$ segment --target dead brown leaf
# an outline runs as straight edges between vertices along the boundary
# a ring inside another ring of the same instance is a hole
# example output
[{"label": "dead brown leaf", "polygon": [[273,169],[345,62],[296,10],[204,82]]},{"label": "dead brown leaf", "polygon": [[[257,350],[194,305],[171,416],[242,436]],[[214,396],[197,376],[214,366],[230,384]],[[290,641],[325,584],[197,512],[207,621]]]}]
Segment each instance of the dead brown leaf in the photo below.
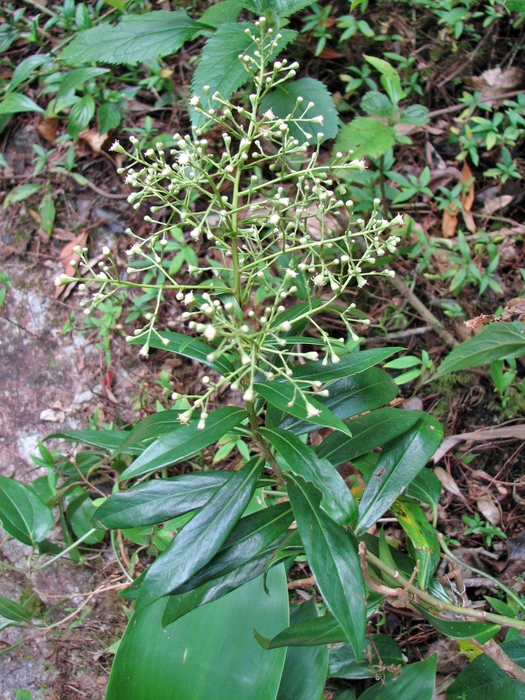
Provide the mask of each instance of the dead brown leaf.
[{"label": "dead brown leaf", "polygon": [[465,498],[459,488],[457,484],[451,475],[444,469],[440,467],[435,467],[434,472],[444,489],[450,493],[462,499]]},{"label": "dead brown leaf", "polygon": [[486,201],[480,213],[482,216],[489,217],[495,213],[500,211],[510,204],[513,201],[514,197],[513,195],[503,195]]},{"label": "dead brown leaf", "polygon": [[484,326],[495,321],[494,315],[488,315],[482,314],[482,315],[475,317],[464,322],[464,325],[471,330],[472,334],[474,335],[478,333],[482,330]]},{"label": "dead brown leaf", "polygon": [[[80,262],[80,255],[73,250],[78,246],[82,247],[86,244],[88,233],[87,231],[83,231],[75,238],[67,243],[62,249],[59,255],[59,259],[63,266],[65,274],[69,276],[75,276],[76,272],[76,267],[70,263],[73,261]],[[64,299],[68,297],[72,290],[76,286],[76,282],[71,282],[67,285],[55,288],[55,299],[61,297]]]},{"label": "dead brown leaf", "polygon": [[502,320],[507,322],[512,321],[525,315],[525,298],[514,298],[507,303],[503,311],[501,316]]},{"label": "dead brown leaf", "polygon": [[108,134],[99,134],[98,130],[92,129],[82,131],[79,136],[79,141],[81,141],[88,145],[95,154],[99,154],[101,151],[104,144],[108,138]]},{"label": "dead brown leaf", "polygon": [[525,440],[525,424],[516,424],[516,425],[492,428],[484,428],[471,432],[446,437],[434,455],[433,460],[435,464],[456,445],[463,441],[489,441],[499,439],[514,439]]},{"label": "dead brown leaf", "polygon": [[480,91],[480,102],[491,102],[492,106],[498,106],[501,101],[497,99],[503,94],[519,86],[522,82],[525,76],[525,72],[522,68],[515,66],[503,71],[500,67],[484,71],[480,76],[473,77],[468,81],[473,88]]},{"label": "dead brown leaf", "polygon": [[475,198],[474,177],[470,168],[466,162],[464,162],[461,172],[461,181],[465,186],[461,199],[463,210],[470,211]]},{"label": "dead brown leaf", "polygon": [[457,214],[458,210],[454,205],[450,205],[445,208],[443,215],[442,226],[442,233],[445,238],[449,238],[454,237],[458,222]]},{"label": "dead brown leaf", "polygon": [[494,502],[493,500],[488,497],[486,497],[476,501],[476,505],[483,516],[490,524],[495,526],[498,525],[501,520],[501,515],[500,510]]},{"label": "dead brown leaf", "polygon": [[40,135],[51,144],[55,144],[58,133],[58,125],[59,123],[57,118],[51,118],[43,121],[37,124],[36,128]]}]

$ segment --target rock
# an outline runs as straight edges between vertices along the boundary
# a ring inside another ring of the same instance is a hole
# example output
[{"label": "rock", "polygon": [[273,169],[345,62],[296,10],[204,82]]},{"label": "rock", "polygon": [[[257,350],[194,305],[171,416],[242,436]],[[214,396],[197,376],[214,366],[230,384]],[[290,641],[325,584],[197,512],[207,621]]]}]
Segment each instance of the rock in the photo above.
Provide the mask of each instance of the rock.
[{"label": "rock", "polygon": [[40,414],[40,421],[51,422],[60,422],[60,423],[64,422],[65,416],[64,412],[59,410],[49,409],[44,409]]},{"label": "rock", "polygon": [[85,390],[75,395],[73,400],[73,404],[78,405],[91,402],[94,397],[94,393],[90,390]]}]

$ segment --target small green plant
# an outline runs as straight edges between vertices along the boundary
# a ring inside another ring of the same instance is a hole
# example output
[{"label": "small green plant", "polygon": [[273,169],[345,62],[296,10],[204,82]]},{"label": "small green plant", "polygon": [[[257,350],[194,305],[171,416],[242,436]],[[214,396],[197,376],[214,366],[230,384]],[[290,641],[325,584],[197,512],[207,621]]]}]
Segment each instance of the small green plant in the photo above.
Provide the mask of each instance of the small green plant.
[{"label": "small green plant", "polygon": [[476,535],[480,535],[484,537],[487,545],[490,547],[494,538],[498,537],[506,540],[506,535],[500,528],[482,520],[479,513],[475,513],[474,516],[463,515],[462,518],[463,522],[467,524],[468,527],[464,530],[463,535],[467,535],[471,534]]}]

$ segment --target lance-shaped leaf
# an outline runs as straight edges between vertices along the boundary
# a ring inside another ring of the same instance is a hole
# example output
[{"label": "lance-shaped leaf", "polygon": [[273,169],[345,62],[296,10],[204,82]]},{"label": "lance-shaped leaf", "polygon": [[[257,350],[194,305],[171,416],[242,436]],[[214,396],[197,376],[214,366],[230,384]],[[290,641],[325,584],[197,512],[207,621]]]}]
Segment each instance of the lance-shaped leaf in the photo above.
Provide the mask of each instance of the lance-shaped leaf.
[{"label": "lance-shaped leaf", "polygon": [[337,379],[352,376],[381,363],[393,354],[404,349],[400,347],[392,347],[390,348],[376,348],[348,354],[342,358],[337,364],[330,362],[325,366],[322,361],[308,363],[295,368],[293,374],[293,379],[309,380],[313,381],[320,380],[324,383],[331,382]]},{"label": "lance-shaped leaf", "polygon": [[368,689],[360,696],[360,700],[432,700],[434,696],[436,675],[437,653],[422,661],[404,666],[400,674],[387,672],[382,680]]},{"label": "lance-shaped leaf", "polygon": [[[316,398],[318,402],[329,408],[331,412],[342,421],[366,411],[370,411],[387,404],[397,396],[398,388],[387,372],[376,367],[372,367],[357,374],[337,380],[328,385],[329,396]],[[289,416],[278,426],[298,434],[310,432],[314,429],[311,424]]]},{"label": "lance-shaped leaf", "polygon": [[478,642],[482,644],[493,638],[501,629],[500,625],[477,621],[467,621],[448,619],[436,616],[421,606],[415,604],[416,608],[435,629],[447,636],[457,639],[464,639],[475,638]]},{"label": "lance-shaped leaf", "polygon": [[111,495],[93,514],[92,521],[95,525],[100,524],[109,529],[123,529],[157,524],[205,505],[221,486],[233,476],[233,472],[221,471],[183,475],[165,479],[157,479]]},{"label": "lance-shaped leaf", "polygon": [[[62,431],[46,436],[45,440],[54,439],[63,439],[76,444],[86,445],[112,451],[120,449],[122,445],[130,433],[130,431],[124,430],[73,430],[69,431]],[[145,445],[136,445],[125,450],[128,454],[141,454],[144,450]]]},{"label": "lance-shaped leaf", "polygon": [[5,531],[10,535],[26,545],[32,546],[44,540],[53,527],[54,520],[52,511],[36,494],[33,490],[26,485],[4,476],[0,476],[0,521]]},{"label": "lance-shaped leaf", "polygon": [[31,620],[31,616],[27,609],[19,604],[5,597],[0,595],[0,616],[12,621],[23,622],[28,622]]},{"label": "lance-shaped leaf", "polygon": [[120,476],[120,481],[144,475],[184,460],[217,441],[221,437],[238,425],[247,417],[247,413],[243,409],[232,407],[225,407],[212,412],[208,417],[205,429],[199,430],[197,422],[186,425],[181,425],[173,431],[163,436],[150,445]]},{"label": "lance-shaped leaf", "polygon": [[[288,649],[280,685],[276,700],[320,700],[324,688],[328,667],[328,650],[326,645],[311,647],[292,647]],[[304,603],[290,606],[290,619],[291,624],[318,618],[318,613],[315,603],[312,599]]]},{"label": "lance-shaped leaf", "polygon": [[410,430],[386,444],[382,451],[376,467],[364,491],[359,507],[359,521],[357,527],[357,532],[364,532],[381,517],[430,459],[442,440],[443,430],[439,422],[430,416],[426,416],[416,423]]},{"label": "lance-shaped leaf", "polygon": [[410,484],[407,490],[407,495],[429,505],[437,506],[441,495],[441,483],[435,474],[431,469],[427,468],[421,470]]},{"label": "lance-shaped leaf", "polygon": [[128,434],[126,438],[121,445],[112,456],[113,459],[122,452],[126,452],[128,448],[133,446],[142,441],[159,437],[174,430],[180,426],[178,419],[183,410],[171,410],[161,411],[151,415],[143,420],[138,422]]},{"label": "lance-shaped leaf", "polygon": [[269,649],[287,646],[315,646],[342,642],[346,642],[347,638],[342,628],[334,617],[329,613],[321,617],[313,619],[295,622],[272,638],[263,637],[257,630],[253,630],[258,641],[264,649]]},{"label": "lance-shaped leaf", "polygon": [[254,492],[265,462],[259,458],[254,458],[228,480],[209,501],[175,537],[167,548],[150,567],[142,584],[137,604],[137,609],[142,609],[159,598],[179,588],[207,563],[219,550],[244,511]]},{"label": "lance-shaped leaf", "polygon": [[[213,353],[214,348],[210,346],[198,339],[174,332],[163,331],[151,337],[149,344],[151,347],[164,350],[195,360],[224,376],[234,372],[234,368],[230,361],[224,356],[212,361],[208,360],[208,356]],[[136,344],[141,344],[144,342],[139,338],[134,338],[129,342]]]},{"label": "lance-shaped leaf", "polygon": [[254,388],[260,396],[284,413],[289,414],[314,425],[328,427],[344,433],[350,436],[350,431],[343,421],[332,413],[326,406],[321,403],[313,396],[308,396],[308,401],[313,409],[313,415],[308,415],[308,408],[305,399],[301,395],[297,393],[292,385],[288,383],[274,382],[255,383]]},{"label": "lance-shaped leaf", "polygon": [[399,497],[391,506],[392,512],[407,535],[409,551],[418,563],[417,579],[420,588],[425,591],[440,559],[440,546],[436,531],[429,522],[419,503],[407,497]]},{"label": "lance-shaped leaf", "polygon": [[408,411],[386,407],[371,412],[353,419],[348,425],[352,433],[352,438],[335,433],[330,434],[319,446],[316,450],[319,457],[327,459],[335,466],[347,461],[351,461],[361,455],[371,451],[410,429],[424,414],[419,411]]},{"label": "lance-shaped leaf", "polygon": [[363,577],[357,552],[357,544],[352,534],[336,523],[320,509],[321,492],[302,478],[286,474],[289,496],[309,563],[319,589],[327,606],[339,623],[356,654],[360,656],[363,648],[366,623],[366,598]]},{"label": "lance-shaped leaf", "polygon": [[311,448],[303,444],[299,438],[292,434],[280,429],[263,429],[260,432],[270,443],[284,460],[291,471],[295,474],[314,484],[322,494],[321,508],[334,520],[340,524],[345,524],[354,522],[357,515],[357,507],[351,492],[340,475],[328,461],[320,459]]},{"label": "lance-shaped leaf", "polygon": [[329,677],[351,679],[376,678],[378,666],[388,667],[404,665],[402,652],[395,640],[384,634],[370,634],[366,640],[362,657],[358,660],[349,644],[344,644],[332,647],[329,654]]}]

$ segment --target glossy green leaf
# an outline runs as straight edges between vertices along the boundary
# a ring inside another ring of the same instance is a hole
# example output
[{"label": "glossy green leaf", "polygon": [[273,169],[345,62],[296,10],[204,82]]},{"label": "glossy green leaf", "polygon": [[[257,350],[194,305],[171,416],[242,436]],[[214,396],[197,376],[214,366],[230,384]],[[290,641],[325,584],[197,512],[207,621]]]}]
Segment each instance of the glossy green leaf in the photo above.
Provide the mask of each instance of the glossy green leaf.
[{"label": "glossy green leaf", "polygon": [[383,123],[372,117],[356,117],[342,128],[336,141],[332,153],[335,154],[338,152],[352,152],[353,157],[358,159],[368,156],[374,158],[385,154],[388,150],[394,146],[396,133],[394,128]]},{"label": "glossy green leaf", "polygon": [[260,628],[265,634],[272,635],[288,623],[288,598],[284,568],[279,566],[269,572],[266,583],[270,595],[265,592],[261,576],[221,599],[195,610],[163,630],[161,622],[168,600],[162,599],[132,617],[120,645],[112,668],[106,700],[223,700],[267,700],[276,696],[285,659],[285,650],[264,651],[253,638],[252,628]]},{"label": "glossy green leaf", "polygon": [[[326,645],[311,647],[289,647],[287,652],[286,659],[276,700],[320,700],[326,680],[328,665],[328,650]],[[290,621],[292,625],[299,622],[317,618],[318,614],[314,600],[311,599],[303,604],[290,606]]]},{"label": "glossy green leaf", "polygon": [[392,513],[397,519],[407,536],[409,551],[418,563],[417,581],[421,589],[425,590],[440,560],[440,545],[436,530],[429,522],[420,504],[414,500],[407,497],[399,497],[391,506]]},{"label": "glossy green leaf", "polygon": [[421,470],[416,476],[407,488],[406,494],[411,497],[417,499],[423,503],[430,505],[435,506],[439,503],[442,488],[441,483],[435,474],[431,469],[427,468]]},{"label": "glossy green leaf", "polygon": [[[448,688],[446,692],[446,700],[503,700],[525,700],[525,685],[519,681],[512,679],[491,659],[484,654],[477,657],[462,671]],[[525,637],[516,640],[502,643],[500,648],[518,665],[525,669]]]},{"label": "glossy green leaf", "polygon": [[177,52],[185,42],[193,38],[202,32],[202,26],[181,10],[176,12],[153,11],[143,14],[126,14],[117,25],[111,26],[105,23],[78,33],[60,55],[60,59],[68,65],[76,65],[93,61],[114,64],[134,64]]},{"label": "glossy green leaf", "polygon": [[21,93],[9,92],[0,103],[0,115],[9,114],[31,112],[44,112],[44,110],[28,97]]},{"label": "glossy green leaf", "polygon": [[142,609],[161,597],[179,588],[212,559],[222,546],[252,497],[265,462],[258,458],[254,458],[222,485],[208,502],[176,536],[168,547],[149,568],[141,588],[136,609]]},{"label": "glossy green leaf", "polygon": [[[211,38],[207,42],[202,51],[199,63],[193,77],[192,89],[195,95],[199,96],[203,104],[207,105],[209,98],[204,91],[204,87],[208,85],[210,97],[218,90],[223,98],[227,99],[249,79],[249,75],[239,58],[240,53],[251,55],[257,50],[254,42],[245,30],[250,29],[255,35],[258,31],[252,23],[228,23],[221,25]],[[283,28],[280,32],[282,38],[269,60],[276,55],[296,36],[296,32]],[[193,126],[202,126],[205,120],[203,116],[193,110],[192,117]]]},{"label": "glossy green leaf", "polygon": [[418,421],[410,430],[386,444],[382,451],[375,470],[368,482],[359,505],[359,521],[357,527],[357,532],[364,532],[381,517],[430,459],[441,442],[443,435],[443,429],[439,422],[430,416],[426,416]]},{"label": "glossy green leaf", "polygon": [[440,365],[436,376],[440,377],[455,371],[481,366],[500,359],[523,356],[525,355],[525,325],[518,321],[510,323],[493,323],[485,326],[480,333],[464,341],[450,352]]},{"label": "glossy green leaf", "polygon": [[366,597],[363,578],[357,553],[357,544],[353,535],[326,515],[320,508],[321,492],[302,478],[286,474],[289,496],[306,553],[309,565],[325,603],[343,629],[356,654],[360,656],[363,648],[366,623]]},{"label": "glossy green leaf", "polygon": [[400,666],[404,665],[402,652],[395,640],[384,634],[370,634],[365,641],[365,647],[361,658],[357,660],[352,648],[348,643],[332,647],[329,653],[329,677],[333,678],[358,679],[377,677],[377,667],[382,666]]},{"label": "glossy green leaf", "polygon": [[400,347],[393,347],[391,348],[376,348],[348,354],[341,358],[338,363],[329,362],[327,365],[323,365],[323,361],[312,362],[296,367],[293,371],[293,378],[296,379],[316,381],[320,380],[326,383],[339,379],[360,373],[376,365],[381,363],[391,355],[404,349]]},{"label": "glossy green leaf", "polygon": [[32,546],[44,540],[51,530],[54,523],[53,513],[49,507],[43,503],[33,490],[21,483],[0,475],[0,521],[5,531],[10,535],[26,545]]},{"label": "glossy green leaf", "polygon": [[238,425],[247,417],[247,413],[242,409],[234,407],[224,407],[209,414],[205,429],[199,430],[197,422],[177,426],[175,430],[161,437],[144,450],[140,456],[119,476],[121,481],[144,475],[178,463],[197,453],[214,442]]},{"label": "glossy green leaf", "polygon": [[418,411],[408,411],[386,407],[376,410],[351,420],[348,425],[352,433],[351,438],[335,433],[330,434],[319,446],[316,451],[320,458],[328,459],[335,466],[354,459],[359,456],[373,450],[410,429],[424,414]]},{"label": "glossy green leaf", "polygon": [[128,432],[126,438],[114,453],[112,457],[115,458],[119,453],[124,452],[130,447],[141,441],[153,438],[157,438],[179,428],[182,424],[177,420],[183,411],[181,410],[166,410],[148,416],[144,419],[135,424],[132,430]]},{"label": "glossy green leaf", "polygon": [[288,646],[292,647],[316,646],[341,642],[346,642],[347,638],[341,627],[332,614],[328,613],[321,617],[293,623],[288,627],[272,638],[267,638],[262,636],[256,628],[255,633],[257,639],[263,648],[268,649],[278,648]]},{"label": "glossy green leaf", "polygon": [[[397,396],[398,389],[395,383],[386,372],[376,367],[373,367],[357,374],[337,380],[326,386],[330,393],[328,397],[321,397],[316,400],[327,407],[341,420],[345,420],[360,413],[373,410],[388,403]],[[279,427],[291,431],[295,434],[311,432],[313,428],[309,423],[292,417],[288,417],[280,423]]]},{"label": "glossy green leaf", "polygon": [[[46,436],[45,440],[54,439],[63,439],[76,444],[80,444],[112,451],[119,449],[128,436],[130,431],[124,430],[72,430],[70,431],[62,431]],[[139,454],[143,452],[145,446],[137,446],[124,450],[130,454]]]},{"label": "glossy green leaf", "polygon": [[414,604],[417,609],[434,628],[446,636],[457,639],[462,639],[475,638],[478,642],[482,644],[493,638],[497,634],[501,628],[499,625],[477,621],[466,621],[443,618],[433,614],[421,606]]},{"label": "glossy green leaf", "polygon": [[[67,514],[70,521],[71,527],[76,537],[79,538],[84,537],[93,527],[90,521],[96,509],[96,507],[86,491],[86,497],[77,505],[71,513],[68,508]],[[100,543],[105,537],[105,530],[98,529],[83,541],[86,545]]]},{"label": "glossy green leaf", "polygon": [[116,493],[99,506],[92,518],[94,525],[100,524],[109,529],[131,528],[160,523],[187,512],[204,506],[222,485],[234,474],[228,471],[189,474],[163,479],[156,479]]},{"label": "glossy green leaf", "polygon": [[[208,360],[208,356],[213,353],[214,348],[200,340],[189,336],[173,332],[163,331],[156,336],[152,336],[149,342],[151,347],[174,353],[197,361],[212,369],[225,377],[234,371],[234,367],[225,356],[212,361]],[[133,338],[130,344],[143,344],[143,341],[139,338]],[[166,344],[162,341],[168,341]]]},{"label": "glossy green leaf", "polygon": [[291,433],[278,429],[268,429],[262,428],[260,432],[265,437],[281,456],[290,470],[296,475],[315,485],[322,494],[321,508],[334,520],[342,525],[354,522],[357,515],[357,507],[351,492],[340,475],[328,461],[320,459],[311,448],[303,444],[300,439]]},{"label": "glossy green leaf", "polygon": [[[317,134],[323,133],[323,141],[336,137],[338,131],[339,121],[336,109],[329,92],[323,83],[313,78],[302,78],[295,81],[287,81],[277,86],[265,96],[260,106],[261,114],[271,109],[276,116],[286,121],[289,116],[293,114],[293,120],[288,120],[289,132],[290,136],[302,143],[308,140],[311,144],[317,141]],[[322,117],[322,124],[315,124],[309,121],[316,117]],[[302,97],[305,103],[297,107],[297,97]],[[302,116],[308,104],[312,104],[312,108],[307,111],[304,119]]]},{"label": "glossy green leaf", "polygon": [[290,383],[273,382],[255,383],[254,388],[256,392],[275,407],[285,413],[317,426],[329,427],[349,435],[350,431],[346,425],[325,406],[314,398],[314,396],[308,396],[308,401],[313,409],[318,412],[318,415],[308,416],[308,408],[306,402],[302,396],[296,392],[295,388]]},{"label": "glossy green leaf", "polygon": [[0,616],[12,621],[21,622],[28,622],[31,620],[31,616],[26,608],[19,604],[5,597],[0,595]]},{"label": "glossy green leaf", "polygon": [[360,700],[432,700],[434,696],[436,677],[437,653],[422,661],[404,666],[400,674],[386,673],[385,678],[367,690],[360,696]]}]

